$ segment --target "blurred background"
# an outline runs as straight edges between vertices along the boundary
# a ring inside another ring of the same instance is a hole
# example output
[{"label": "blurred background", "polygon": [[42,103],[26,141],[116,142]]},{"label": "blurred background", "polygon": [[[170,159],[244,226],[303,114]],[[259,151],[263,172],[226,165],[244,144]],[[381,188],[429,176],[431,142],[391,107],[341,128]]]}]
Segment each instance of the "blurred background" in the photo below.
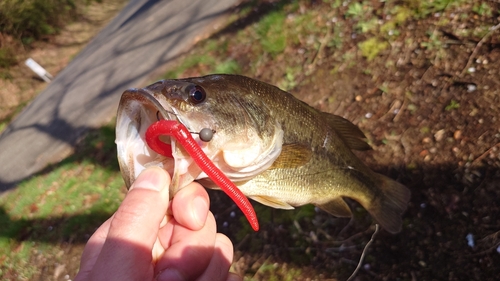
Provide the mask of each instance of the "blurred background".
[{"label": "blurred background", "polygon": [[[214,16],[210,25],[188,40],[192,43],[172,58],[158,63],[145,63],[145,74],[131,84],[106,84],[116,101],[127,87],[143,87],[158,79],[197,76],[213,73],[232,73],[246,75],[278,86],[318,109],[342,116],[360,127],[374,150],[356,154],[372,168],[408,186],[413,194],[406,214],[402,232],[394,236],[383,231],[378,233],[355,280],[495,280],[500,274],[500,82],[500,3],[493,1],[442,0],[426,1],[331,0],[261,1],[231,2],[228,8]],[[71,142],[72,152],[0,194],[0,280],[69,280],[75,277],[84,245],[94,230],[116,210],[126,191],[117,163],[114,139],[114,122],[113,116],[101,120],[100,126],[89,126],[80,137]],[[309,205],[290,211],[276,210],[254,203],[261,225],[260,232],[254,233],[237,207],[221,192],[209,191],[219,230],[232,238],[236,251],[233,270],[245,276],[245,280],[346,280],[355,269],[364,247],[373,233],[374,226],[367,212],[353,202],[353,220],[335,218]],[[116,0],[34,0],[28,1],[0,0],[0,131],[6,129],[48,85],[23,64],[28,57],[33,58],[57,78],[77,57],[84,61],[93,40],[118,15],[129,15],[119,28],[133,20],[146,21],[152,10],[171,1],[146,1],[134,11],[134,1]],[[118,103],[110,103],[110,112],[115,112]],[[144,33],[162,32],[153,28]]]}]

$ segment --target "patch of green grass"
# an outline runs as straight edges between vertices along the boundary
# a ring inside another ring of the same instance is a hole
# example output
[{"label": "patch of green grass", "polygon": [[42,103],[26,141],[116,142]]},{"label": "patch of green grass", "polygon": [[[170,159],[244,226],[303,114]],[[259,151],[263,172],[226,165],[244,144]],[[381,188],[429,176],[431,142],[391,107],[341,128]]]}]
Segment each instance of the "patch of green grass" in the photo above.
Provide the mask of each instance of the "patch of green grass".
[{"label": "patch of green grass", "polygon": [[449,111],[457,109],[460,107],[460,103],[455,100],[452,99],[450,102],[445,108],[446,111]]},{"label": "patch of green grass", "polygon": [[280,11],[274,11],[264,17],[258,24],[256,31],[259,37],[261,45],[264,51],[272,55],[276,55],[282,52],[285,48],[287,44],[287,38],[286,33],[284,28],[285,24],[286,16],[284,12]]},{"label": "patch of green grass", "polygon": [[463,0],[439,0],[429,1],[411,0],[407,0],[406,2],[414,12],[414,16],[418,19],[425,18],[431,14],[441,12],[449,8],[455,7],[467,1]]},{"label": "patch of green grass", "polygon": [[337,8],[341,7],[341,6],[343,2],[342,0],[323,0],[324,3],[330,3],[330,7],[333,9],[337,9]]},{"label": "patch of green grass", "polygon": [[488,3],[482,2],[481,4],[475,3],[473,7],[472,6],[472,11],[481,16],[491,17],[493,12],[491,7]]},{"label": "patch of green grass", "polygon": [[66,241],[73,241],[73,243],[83,243],[95,229],[116,210],[124,196],[123,189],[124,184],[116,164],[116,159],[113,128],[108,126],[90,134],[74,155],[43,173],[23,182],[15,189],[0,195],[0,258],[3,262],[0,266],[0,280],[6,274],[13,271],[25,279],[30,279],[39,269],[37,264],[33,265],[29,262],[41,254],[57,259],[57,254],[60,250],[59,243]]},{"label": "patch of green grass", "polygon": [[224,74],[237,74],[241,72],[241,68],[237,61],[236,61],[233,59],[229,59],[225,61],[216,65],[214,71],[215,69],[215,73]]},{"label": "patch of green grass", "polygon": [[301,70],[297,68],[287,67],[286,70],[284,79],[279,83],[278,82],[278,87],[286,91],[288,91],[292,89],[297,86],[297,84],[296,77]]},{"label": "patch of green grass", "polygon": [[215,63],[215,59],[211,56],[202,54],[203,55],[195,55],[187,57],[182,62],[180,65],[169,71],[162,76],[167,79],[172,79],[179,78],[180,75],[187,70],[200,64],[206,64],[210,65]]},{"label": "patch of green grass", "polygon": [[371,61],[377,57],[381,52],[385,50],[390,46],[388,42],[384,40],[379,39],[375,37],[373,37],[359,43],[358,46],[360,50],[362,55],[367,58],[368,61]]},{"label": "patch of green grass", "polygon": [[412,16],[412,12],[407,8],[402,6],[396,6],[389,12],[392,16],[390,20],[383,24],[380,28],[380,30],[382,34],[386,34],[390,36],[395,35],[399,35],[399,32],[397,31],[397,27],[403,24],[408,19]]},{"label": "patch of green grass", "polygon": [[161,78],[166,79],[173,79],[180,78],[184,73],[194,69],[202,75],[206,75],[211,73],[228,74],[238,74],[242,71],[239,62],[232,58],[227,57],[227,53],[229,41],[224,40],[208,39],[208,40],[201,42],[198,47],[200,51],[186,56],[185,59],[181,60],[179,64],[175,66],[164,74]]},{"label": "patch of green grass", "polygon": [[355,28],[361,32],[361,33],[365,33],[376,29],[378,25],[378,19],[374,17],[371,18],[365,21],[360,21],[356,24]]},{"label": "patch of green grass", "polygon": [[378,27],[378,19],[372,15],[373,9],[371,5],[365,2],[352,2],[348,7],[346,13],[346,17],[351,18],[356,21],[355,28],[358,32],[365,33],[374,30]]},{"label": "patch of green grass", "polygon": [[0,133],[7,127],[8,123],[9,122],[2,122],[4,121],[0,122]]},{"label": "patch of green grass", "polygon": [[346,17],[350,17],[356,19],[358,19],[364,15],[368,8],[369,10],[370,6],[363,3],[358,2],[354,2],[349,5],[347,10],[346,13]]},{"label": "patch of green grass", "polygon": [[262,265],[258,268],[253,277],[244,277],[245,281],[259,280],[280,281],[290,281],[294,280],[302,274],[301,270],[296,268],[290,267],[286,264],[278,264],[273,262],[269,260],[264,261]]},{"label": "patch of green grass", "polygon": [[420,128],[420,132],[423,134],[426,134],[431,132],[431,129],[429,127],[425,126],[424,126]]},{"label": "patch of green grass", "polygon": [[4,34],[8,34],[20,39],[28,44],[34,40],[38,40],[44,36],[56,33],[60,27],[64,26],[64,24],[72,20],[78,13],[78,7],[88,5],[92,0],[33,0],[29,1],[3,0],[0,3],[0,32]]},{"label": "patch of green grass", "polygon": [[443,48],[444,44],[441,40],[441,37],[439,32],[435,31],[431,32],[428,32],[429,37],[427,42],[423,42],[420,44],[428,50],[437,51]]}]

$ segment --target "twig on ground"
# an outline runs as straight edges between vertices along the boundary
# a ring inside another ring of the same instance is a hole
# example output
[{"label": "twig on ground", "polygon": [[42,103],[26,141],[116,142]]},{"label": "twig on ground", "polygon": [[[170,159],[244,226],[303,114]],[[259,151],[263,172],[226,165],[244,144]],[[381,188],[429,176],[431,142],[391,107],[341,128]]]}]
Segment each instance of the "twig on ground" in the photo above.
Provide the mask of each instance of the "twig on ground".
[{"label": "twig on ground", "polygon": [[500,145],[500,143],[498,143],[496,144],[491,147],[486,151],[478,157],[471,162],[471,166],[472,166],[478,163],[482,160],[496,147]]},{"label": "twig on ground", "polygon": [[352,280],[358,272],[360,269],[365,256],[368,248],[373,243],[375,235],[378,233],[379,229],[379,225],[377,223],[375,226],[375,230],[371,237],[371,238],[364,248],[357,266],[353,273],[351,275],[347,280],[348,281]]},{"label": "twig on ground", "polygon": [[[363,231],[357,232],[359,233],[354,234],[343,240],[329,241],[331,244],[336,245],[340,245],[345,243],[350,242],[355,239],[359,237],[361,237],[368,233],[370,233],[373,229],[373,227],[371,225],[369,228]],[[340,236],[339,234],[338,236]]]},{"label": "twig on ground", "polygon": [[495,248],[497,252],[500,247],[500,231],[497,231],[497,232],[490,234],[483,238],[478,241],[480,244],[484,244],[489,243],[491,246],[487,248],[487,249],[477,253],[470,255],[471,256],[478,256],[488,254],[492,252]]},{"label": "twig on ground", "polygon": [[322,39],[315,55],[312,61],[309,65],[308,67],[311,69],[311,73],[314,68],[315,68],[318,61],[318,60],[322,58],[324,49],[330,39],[333,27],[329,27],[326,34]]},{"label": "twig on ground", "polygon": [[480,48],[485,42],[496,30],[500,28],[500,23],[490,28],[490,31],[482,37],[482,38],[477,44],[469,58],[466,65],[459,75],[459,77],[462,77],[467,71],[472,63]]}]

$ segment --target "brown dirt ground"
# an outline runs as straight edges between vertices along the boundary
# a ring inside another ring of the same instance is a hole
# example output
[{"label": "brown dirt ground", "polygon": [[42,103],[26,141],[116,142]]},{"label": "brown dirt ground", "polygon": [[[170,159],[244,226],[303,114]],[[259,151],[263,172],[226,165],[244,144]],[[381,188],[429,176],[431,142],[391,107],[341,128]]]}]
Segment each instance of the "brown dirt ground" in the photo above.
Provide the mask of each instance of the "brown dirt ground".
[{"label": "brown dirt ground", "polygon": [[[357,154],[373,169],[398,180],[411,189],[412,198],[404,218],[404,230],[396,236],[379,232],[355,280],[495,280],[500,274],[500,79],[500,31],[494,31],[485,37],[463,37],[458,34],[461,29],[484,25],[495,26],[499,21],[498,13],[488,17],[475,15],[464,19],[455,18],[445,25],[434,29],[443,44],[440,52],[424,47],[422,42],[428,42],[428,28],[436,25],[437,17],[408,21],[401,28],[401,37],[370,63],[362,56],[355,46],[367,36],[362,34],[345,45],[340,53],[353,53],[351,66],[339,59],[338,51],[325,49],[310,75],[299,75],[296,88],[291,91],[297,97],[322,110],[340,115],[354,122],[364,131],[374,151]],[[351,223],[343,219],[334,219],[320,212],[313,218],[292,219],[285,225],[278,218],[285,216],[284,211],[257,209],[259,216],[271,217],[269,224],[264,224],[261,231],[244,237],[235,235],[242,222],[222,214],[231,212],[218,206],[228,206],[229,202],[214,193],[212,206],[215,214],[221,214],[220,228],[235,241],[238,252],[236,267],[240,272],[255,272],[254,280],[270,280],[272,275],[266,266],[277,272],[282,267],[299,266],[303,272],[293,280],[333,279],[345,280],[354,270],[365,245],[373,232],[362,209]],[[263,65],[255,71],[259,79],[276,83],[284,74],[280,71],[297,53],[297,48],[286,48],[285,54],[273,60],[273,66]],[[243,62],[249,58],[240,53],[235,59]],[[474,245],[468,246],[467,235],[473,237]],[[323,5],[316,2],[305,8]],[[493,4],[495,12],[500,8],[499,4]],[[332,72],[337,67],[343,71]],[[454,15],[443,13],[441,17]]]}]

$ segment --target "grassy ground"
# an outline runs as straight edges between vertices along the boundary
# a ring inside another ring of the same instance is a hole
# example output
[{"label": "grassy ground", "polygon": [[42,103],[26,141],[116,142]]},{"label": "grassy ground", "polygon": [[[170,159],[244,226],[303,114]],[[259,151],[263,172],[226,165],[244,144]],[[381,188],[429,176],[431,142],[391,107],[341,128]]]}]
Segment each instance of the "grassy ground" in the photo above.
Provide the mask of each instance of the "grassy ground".
[{"label": "grassy ground", "polygon": [[[256,1],[244,2],[233,11],[227,25],[170,65],[165,78],[196,76],[217,72],[248,75],[279,86],[319,109],[341,115],[356,123],[366,134],[375,151],[358,155],[373,168],[402,182],[412,190],[412,199],[404,219],[404,229],[398,236],[380,232],[368,253],[356,280],[494,280],[500,273],[500,210],[498,206],[500,179],[500,96],[497,89],[500,65],[499,4],[489,1],[440,0],[430,1]],[[0,198],[0,280],[61,280],[73,277],[78,267],[77,262],[85,241],[95,228],[111,214],[123,197],[124,188],[116,164],[113,139],[113,126],[109,125],[89,135],[72,157],[36,176]],[[292,211],[280,211],[254,204],[263,229],[254,234],[235,206],[221,192],[210,192],[212,205],[220,230],[232,239],[236,250],[234,270],[244,275],[246,280],[344,280],[353,272],[362,250],[373,232],[370,219],[362,209],[355,206],[355,220],[335,219],[309,206]]]},{"label": "grassy ground", "polygon": [[[65,278],[63,272],[77,269],[82,244],[89,238],[89,234],[111,215],[118,206],[124,194],[123,182],[115,160],[116,155],[114,143],[114,128],[110,125],[90,134],[73,156],[52,167],[48,168],[40,174],[24,182],[11,192],[4,193],[0,198],[0,275],[3,280],[47,280]],[[76,253],[69,261],[67,254]]]}]

